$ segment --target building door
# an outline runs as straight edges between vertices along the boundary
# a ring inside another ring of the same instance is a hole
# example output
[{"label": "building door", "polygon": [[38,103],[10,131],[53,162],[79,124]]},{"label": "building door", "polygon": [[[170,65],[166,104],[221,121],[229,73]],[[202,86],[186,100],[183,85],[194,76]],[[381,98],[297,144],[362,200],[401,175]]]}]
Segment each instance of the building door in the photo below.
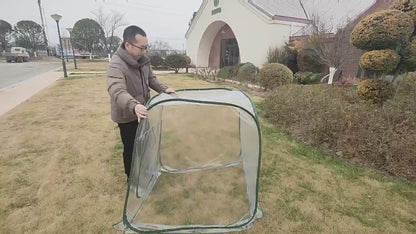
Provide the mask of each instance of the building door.
[{"label": "building door", "polygon": [[221,58],[220,67],[228,66],[232,66],[238,64],[240,59],[239,54],[239,49],[237,41],[235,38],[231,38],[233,39],[223,39],[221,42]]}]

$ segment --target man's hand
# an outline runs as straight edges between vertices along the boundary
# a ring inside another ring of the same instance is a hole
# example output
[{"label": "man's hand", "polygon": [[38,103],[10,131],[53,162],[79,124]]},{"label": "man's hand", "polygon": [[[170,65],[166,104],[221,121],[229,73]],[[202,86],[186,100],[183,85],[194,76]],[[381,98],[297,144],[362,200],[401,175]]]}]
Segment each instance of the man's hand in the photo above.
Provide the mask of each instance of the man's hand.
[{"label": "man's hand", "polygon": [[137,104],[134,109],[135,113],[136,114],[138,118],[138,122],[140,122],[140,119],[143,118],[147,118],[148,113],[149,113],[147,109],[144,105],[138,104]]},{"label": "man's hand", "polygon": [[165,89],[165,91],[164,92],[168,94],[175,94],[176,92],[174,89],[169,87],[170,88]]}]

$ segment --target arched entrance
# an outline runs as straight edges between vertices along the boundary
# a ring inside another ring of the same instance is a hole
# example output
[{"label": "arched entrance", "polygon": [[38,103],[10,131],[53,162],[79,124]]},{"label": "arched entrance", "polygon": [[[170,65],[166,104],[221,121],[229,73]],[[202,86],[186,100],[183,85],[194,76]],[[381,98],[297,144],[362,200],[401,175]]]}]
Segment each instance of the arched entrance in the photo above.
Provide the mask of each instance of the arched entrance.
[{"label": "arched entrance", "polygon": [[209,67],[217,67],[232,66],[238,64],[240,60],[240,55],[238,43],[233,32],[231,28],[226,24],[218,31],[212,45],[209,57]]},{"label": "arched entrance", "polygon": [[209,25],[206,30],[201,40],[198,52],[198,61],[202,63],[199,64],[207,64],[207,66],[220,68],[226,66],[230,66],[238,64],[240,61],[240,52],[238,43],[237,39],[229,25],[222,21],[216,21]]},{"label": "arched entrance", "polygon": [[229,39],[223,39],[221,42],[221,52],[220,63],[220,67],[228,66],[232,66],[238,64],[240,61],[239,49],[237,41],[234,37]]}]

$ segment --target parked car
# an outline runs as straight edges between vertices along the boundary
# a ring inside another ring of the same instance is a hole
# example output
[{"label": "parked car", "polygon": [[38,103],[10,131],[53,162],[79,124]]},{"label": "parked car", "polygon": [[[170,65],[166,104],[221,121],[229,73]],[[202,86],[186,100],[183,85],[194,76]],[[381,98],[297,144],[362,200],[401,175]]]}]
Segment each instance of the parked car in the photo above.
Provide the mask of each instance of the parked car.
[{"label": "parked car", "polygon": [[9,62],[15,61],[16,62],[28,62],[30,57],[25,48],[21,47],[12,47],[10,52],[4,54],[5,58],[6,56],[6,61]]}]

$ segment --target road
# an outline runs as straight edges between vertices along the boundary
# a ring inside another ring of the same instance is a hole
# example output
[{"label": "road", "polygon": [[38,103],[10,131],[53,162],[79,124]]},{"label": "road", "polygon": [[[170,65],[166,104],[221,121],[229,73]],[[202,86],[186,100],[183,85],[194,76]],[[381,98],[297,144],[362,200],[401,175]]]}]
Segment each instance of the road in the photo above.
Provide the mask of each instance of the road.
[{"label": "road", "polygon": [[56,69],[60,67],[60,63],[53,61],[54,62],[50,61],[46,62],[37,62],[15,63],[10,63],[0,62],[0,90],[6,88],[13,87],[24,81],[51,70]]}]

